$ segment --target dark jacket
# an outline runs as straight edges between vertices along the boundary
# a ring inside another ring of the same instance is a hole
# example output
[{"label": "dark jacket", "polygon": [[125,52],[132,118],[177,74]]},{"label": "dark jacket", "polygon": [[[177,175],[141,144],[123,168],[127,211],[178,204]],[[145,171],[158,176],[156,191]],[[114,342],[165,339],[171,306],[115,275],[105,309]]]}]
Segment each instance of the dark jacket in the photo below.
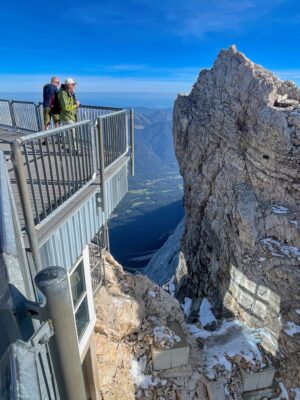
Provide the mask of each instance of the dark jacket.
[{"label": "dark jacket", "polygon": [[50,102],[52,97],[58,92],[58,88],[54,85],[50,83],[48,84],[46,84],[43,88],[43,107],[50,107]]}]

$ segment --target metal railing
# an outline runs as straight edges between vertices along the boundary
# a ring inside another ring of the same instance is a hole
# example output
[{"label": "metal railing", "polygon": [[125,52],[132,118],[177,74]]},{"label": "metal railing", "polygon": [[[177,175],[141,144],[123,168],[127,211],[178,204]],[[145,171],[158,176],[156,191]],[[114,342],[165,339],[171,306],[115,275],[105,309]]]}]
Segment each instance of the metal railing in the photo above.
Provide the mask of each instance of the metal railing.
[{"label": "metal railing", "polygon": [[[93,118],[100,112],[107,113],[97,117],[97,126],[94,126],[94,121],[82,121],[70,125],[39,132],[29,132],[2,136],[1,148],[6,143],[6,154],[10,146],[14,166],[15,176],[11,176],[12,183],[16,183],[18,189],[15,193],[17,204],[23,208],[23,217],[21,216],[21,223],[27,224],[24,207],[24,199],[22,193],[22,185],[28,186],[28,202],[33,214],[34,225],[38,224],[92,179],[93,175],[100,171],[101,177],[101,192],[105,192],[104,170],[116,162],[125,155],[130,153],[128,133],[129,131],[127,110],[111,111],[113,109],[92,107],[87,109],[93,113]],[[4,102],[0,103],[0,121],[9,123],[8,109],[19,110],[19,119],[21,115],[19,108]],[[29,115],[26,121],[33,122],[33,103],[22,102],[24,114],[28,110]],[[133,122],[131,117],[130,125],[132,128]]]},{"label": "metal railing", "polygon": [[42,324],[33,335],[31,339],[26,342],[21,340],[17,340],[8,347],[6,352],[0,360],[0,383],[1,399],[19,400],[26,399],[60,400],[60,398],[58,390],[48,342],[51,336],[53,336],[53,330],[49,321]]},{"label": "metal railing", "polygon": [[[42,103],[38,103],[23,101],[0,99],[0,126],[11,128],[13,128],[18,131],[23,131],[25,132],[30,131],[37,132],[43,130],[43,107]],[[78,121],[91,120],[95,125],[97,117],[114,113],[123,110],[120,108],[104,107],[84,105],[81,105],[77,113]],[[53,120],[51,121],[50,128],[54,128]]]},{"label": "metal railing", "polygon": [[[29,198],[31,208],[35,224],[40,223],[42,219],[46,218],[51,212],[64,202],[85,185],[92,180],[96,171],[95,161],[95,154],[94,133],[89,121],[84,121],[78,123],[59,128],[23,136],[10,144],[12,153],[13,161],[20,198],[22,195],[22,187],[28,186]],[[23,207],[24,209],[24,199],[20,199]]]},{"label": "metal railing", "polygon": [[108,235],[107,228],[103,225],[98,233],[95,236],[89,246],[90,269],[91,275],[92,288],[94,296],[96,295],[99,289],[104,282],[105,285],[105,261],[103,256],[103,252],[108,249],[108,245],[107,236]]},{"label": "metal railing", "polygon": [[0,126],[6,127],[13,128],[17,130],[24,131],[36,132],[42,130],[42,116],[40,110],[40,106],[32,102],[22,101],[13,101],[6,100],[0,99]]},{"label": "metal railing", "polygon": [[97,117],[111,114],[123,110],[120,108],[103,107],[95,106],[81,105],[78,109],[77,111],[78,121],[90,119],[93,124],[96,124]]},{"label": "metal railing", "polygon": [[[124,109],[118,108],[104,107],[81,105],[77,111],[78,121],[90,120],[94,126],[97,124],[97,118],[101,118],[103,136],[104,156],[105,159],[104,164],[105,168],[110,165],[128,150],[128,145],[129,141],[128,134],[128,112]],[[43,107],[42,103],[37,103],[24,101],[6,100],[0,100],[0,126],[4,127],[13,128],[18,132],[22,132],[25,134],[32,132],[38,132],[43,130]],[[96,134],[96,148],[99,149],[99,140]],[[98,151],[97,154],[97,166],[100,167]],[[51,120],[50,129],[54,128],[53,120]]]},{"label": "metal railing", "polygon": [[31,102],[19,101],[11,101],[12,120],[14,121],[16,128],[20,130],[39,131],[42,127],[39,112],[37,105]]},{"label": "metal railing", "polygon": [[108,214],[105,175],[106,169],[118,164],[118,160],[125,156],[131,155],[131,166],[133,175],[134,144],[133,129],[133,114],[132,109],[128,120],[128,111],[124,109],[114,109],[106,107],[82,106],[79,110],[79,119],[88,114],[92,121],[82,121],[70,125],[39,132],[35,132],[36,126],[42,126],[42,105],[28,102],[19,102],[4,100],[0,100],[0,125],[10,124],[23,127],[22,132],[5,133],[1,136],[0,146],[7,154],[11,153],[11,158],[13,165],[7,160],[10,165],[10,177],[22,228],[26,229],[33,252],[34,262],[36,266],[41,265],[37,243],[35,239],[35,226],[45,220],[49,215],[66,201],[87,185],[99,174],[100,178],[101,205],[104,213],[104,224],[106,227]]},{"label": "metal railing", "polygon": [[0,100],[0,125],[11,127],[15,124],[14,123],[12,119],[12,113],[11,106],[12,108],[11,102],[10,102],[7,100]]},{"label": "metal railing", "polygon": [[126,110],[120,111],[98,117],[96,122],[97,126],[98,134],[96,138],[96,145],[99,150],[97,153],[97,166],[99,170],[101,167],[99,157],[101,153],[99,140],[101,140],[103,145],[104,168],[108,167],[120,157],[128,151],[128,119]]},{"label": "metal railing", "polygon": [[0,288],[0,306],[3,306],[2,299],[8,299],[8,297],[3,295],[2,291],[4,282],[4,276],[6,276],[10,279],[10,283],[14,284],[18,290],[31,300],[35,300],[35,296],[34,291],[31,290],[32,274],[31,266],[28,262],[25,254],[23,241],[16,208],[11,186],[4,153],[0,149],[0,270],[5,267],[7,271],[7,275],[0,272],[1,279]]}]

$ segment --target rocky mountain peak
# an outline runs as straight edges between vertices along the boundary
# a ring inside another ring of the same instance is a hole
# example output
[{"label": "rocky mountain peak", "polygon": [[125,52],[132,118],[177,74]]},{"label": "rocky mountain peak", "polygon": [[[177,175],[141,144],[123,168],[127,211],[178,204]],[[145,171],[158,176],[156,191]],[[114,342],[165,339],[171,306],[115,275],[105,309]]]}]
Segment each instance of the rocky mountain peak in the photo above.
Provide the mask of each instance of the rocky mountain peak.
[{"label": "rocky mountain peak", "polygon": [[186,263],[186,275],[181,277],[178,288],[179,298],[191,297],[197,305],[202,297],[207,296],[219,316],[232,314],[250,326],[269,331],[262,345],[277,361],[281,353],[280,373],[286,381],[288,388],[300,382],[300,350],[297,329],[290,334],[289,326],[299,327],[300,291],[300,235],[299,231],[300,217],[300,91],[292,82],[280,80],[267,70],[251,61],[234,47],[220,52],[212,68],[201,71],[189,95],[179,95],[175,103],[173,115],[173,130],[176,154],[184,181],[185,224],[181,247],[181,251]]}]

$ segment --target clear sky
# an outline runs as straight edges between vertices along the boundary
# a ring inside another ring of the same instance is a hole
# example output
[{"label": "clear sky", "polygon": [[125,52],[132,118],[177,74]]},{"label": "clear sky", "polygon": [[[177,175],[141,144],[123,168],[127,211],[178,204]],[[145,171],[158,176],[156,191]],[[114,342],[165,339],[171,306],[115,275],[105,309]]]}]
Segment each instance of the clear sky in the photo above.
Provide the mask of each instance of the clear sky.
[{"label": "clear sky", "polygon": [[211,66],[220,49],[234,44],[252,60],[275,72],[281,78],[294,80],[300,85],[300,0],[127,0],[45,1],[41,0],[17,1],[12,0],[1,2],[0,87],[0,92],[28,92],[40,91],[40,87],[54,74],[64,78],[70,76],[77,79],[83,92],[95,91],[108,92],[188,92],[201,69]]}]

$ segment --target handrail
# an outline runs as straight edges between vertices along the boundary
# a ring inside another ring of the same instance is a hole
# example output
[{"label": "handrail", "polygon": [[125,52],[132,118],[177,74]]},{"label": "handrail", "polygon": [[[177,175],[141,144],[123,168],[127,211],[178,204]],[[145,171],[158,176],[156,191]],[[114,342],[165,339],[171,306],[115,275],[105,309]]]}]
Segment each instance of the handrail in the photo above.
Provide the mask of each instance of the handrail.
[{"label": "handrail", "polygon": [[94,109],[98,109],[110,111],[116,111],[123,110],[123,108],[117,107],[112,107],[100,106],[96,106],[81,104],[80,108],[81,107],[83,108]]},{"label": "handrail", "polygon": [[[67,129],[71,129],[76,128],[80,126],[83,126],[90,123],[90,120],[86,120],[82,121],[67,125],[65,125],[62,127],[53,128],[45,131],[42,131],[30,134],[27,134],[17,138],[17,141],[21,143],[22,142],[28,142],[28,141],[37,139],[46,138],[53,135],[59,134],[66,130]],[[13,138],[12,141],[14,141]]]},{"label": "handrail", "polygon": [[[113,112],[113,115],[115,116],[121,114],[122,114],[126,111],[124,109],[120,109],[117,111]],[[111,117],[112,114],[107,114],[103,115],[100,115],[99,118],[104,119]]]}]

